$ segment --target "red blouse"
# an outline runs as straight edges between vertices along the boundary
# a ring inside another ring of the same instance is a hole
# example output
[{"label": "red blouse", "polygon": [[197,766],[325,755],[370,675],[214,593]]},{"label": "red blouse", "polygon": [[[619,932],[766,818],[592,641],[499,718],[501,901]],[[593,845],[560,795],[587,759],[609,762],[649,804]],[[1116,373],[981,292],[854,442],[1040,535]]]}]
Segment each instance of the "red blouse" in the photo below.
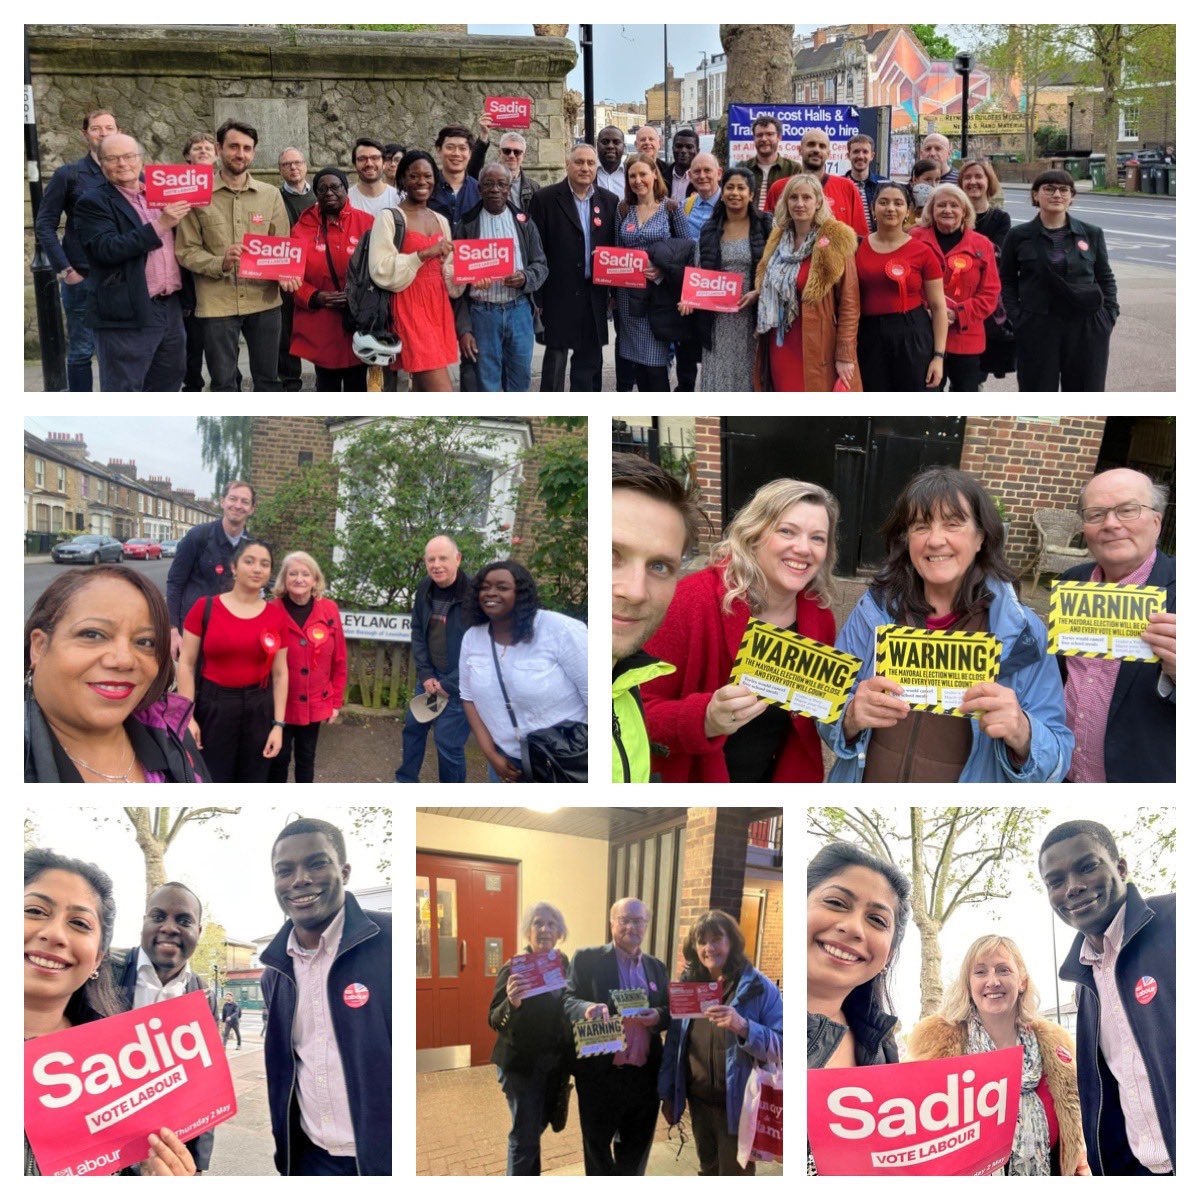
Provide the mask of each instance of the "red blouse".
[{"label": "red blouse", "polygon": [[862,316],[876,316],[910,311],[924,304],[923,282],[942,279],[945,267],[940,251],[926,242],[912,238],[902,246],[885,254],[878,253],[871,247],[869,237],[861,242],[856,257]]},{"label": "red blouse", "polygon": [[[204,635],[202,677],[219,686],[233,688],[264,684],[270,676],[274,655],[284,647],[285,627],[283,608],[267,603],[261,613],[251,618],[238,617],[226,607],[220,595],[214,598],[207,630]],[[207,597],[200,597],[184,619],[184,630],[200,637]]]}]

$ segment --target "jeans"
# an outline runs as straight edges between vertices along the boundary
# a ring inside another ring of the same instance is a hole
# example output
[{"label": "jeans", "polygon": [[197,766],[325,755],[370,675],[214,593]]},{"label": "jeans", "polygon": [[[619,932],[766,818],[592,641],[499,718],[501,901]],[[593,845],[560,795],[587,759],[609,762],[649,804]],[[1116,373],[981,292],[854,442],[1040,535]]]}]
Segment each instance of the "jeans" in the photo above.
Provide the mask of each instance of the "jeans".
[{"label": "jeans", "polygon": [[450,699],[445,709],[434,721],[422,724],[408,711],[403,728],[403,760],[395,775],[396,783],[418,783],[426,749],[428,735],[432,726],[437,754],[439,783],[460,783],[466,781],[466,766],[465,745],[471,731],[460,698],[456,695]]},{"label": "jeans", "polygon": [[67,360],[69,391],[92,391],[91,361],[94,354],[94,343],[92,330],[87,320],[87,285],[84,281],[72,286],[64,282],[59,286],[68,339]]},{"label": "jeans", "polygon": [[551,1075],[556,1074],[560,1061],[558,1054],[542,1054],[537,1055],[531,1071],[518,1072],[497,1067],[497,1076],[509,1106],[512,1124],[508,1137],[507,1164],[506,1175],[541,1175],[540,1138],[550,1120],[551,1097],[547,1095]]},{"label": "jeans", "polygon": [[101,328],[94,331],[95,346],[100,370],[100,391],[134,392],[181,391],[186,368],[186,339],[179,294],[175,293],[164,298],[151,300],[152,324],[138,328]]},{"label": "jeans", "polygon": [[277,307],[256,313],[240,316],[202,318],[205,332],[205,352],[211,376],[211,391],[238,391],[237,371],[239,335],[244,337],[249,353],[249,364],[255,391],[281,391],[278,375],[278,360],[281,314]]},{"label": "jeans", "polygon": [[532,309],[527,299],[522,297],[511,303],[500,305],[471,301],[470,308],[472,329],[480,350],[477,367],[480,390],[491,392],[524,392],[530,389],[534,335]]}]

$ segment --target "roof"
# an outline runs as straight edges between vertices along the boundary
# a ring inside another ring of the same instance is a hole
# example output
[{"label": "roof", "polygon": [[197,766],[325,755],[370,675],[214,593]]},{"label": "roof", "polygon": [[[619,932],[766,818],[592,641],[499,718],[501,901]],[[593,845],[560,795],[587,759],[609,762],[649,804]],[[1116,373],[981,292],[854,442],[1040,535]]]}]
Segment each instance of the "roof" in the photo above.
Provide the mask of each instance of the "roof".
[{"label": "roof", "polygon": [[820,70],[832,60],[840,56],[841,51],[851,43],[857,43],[868,53],[874,52],[881,45],[896,31],[895,27],[890,29],[880,30],[866,37],[849,37],[825,43],[820,46],[801,49],[794,55],[794,70],[799,74]]}]

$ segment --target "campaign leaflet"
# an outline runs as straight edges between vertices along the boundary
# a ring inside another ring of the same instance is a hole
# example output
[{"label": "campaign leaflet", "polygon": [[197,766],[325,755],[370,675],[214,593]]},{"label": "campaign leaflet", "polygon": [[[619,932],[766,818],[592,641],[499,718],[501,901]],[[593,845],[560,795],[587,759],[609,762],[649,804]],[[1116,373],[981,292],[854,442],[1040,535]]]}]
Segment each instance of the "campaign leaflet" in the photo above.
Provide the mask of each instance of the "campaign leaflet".
[{"label": "campaign leaflet", "polygon": [[532,114],[532,102],[529,98],[508,96],[489,96],[485,98],[484,113],[492,119],[493,129],[524,129],[530,127]]},{"label": "campaign leaflet", "polygon": [[456,239],[453,252],[454,282],[459,283],[473,284],[493,280],[501,280],[514,273],[515,249],[513,240],[505,238]]},{"label": "campaign leaflet", "polygon": [[1001,1169],[1011,1153],[1021,1092],[1022,1048],[1017,1046],[980,1054],[944,1059],[869,1067],[808,1070],[808,1142],[819,1175],[946,1176],[991,1175]]},{"label": "campaign leaflet", "polygon": [[1047,624],[1049,654],[1124,661],[1159,662],[1158,657],[1142,637],[1152,614],[1166,611],[1166,588],[1152,586],[1131,586],[1055,580],[1051,586],[1051,599]]},{"label": "campaign leaflet", "polygon": [[186,1142],[232,1117],[237,1113],[236,1094],[217,1026],[202,990],[28,1041],[24,1045],[24,1129],[42,1175],[108,1175],[145,1160],[149,1150],[148,1135],[166,1126]]},{"label": "campaign leaflet", "polygon": [[997,679],[1002,644],[998,638],[987,632],[937,631],[894,625],[876,627],[876,673],[904,686],[902,698],[914,710],[968,718],[974,714],[960,710],[963,694],[975,684]]},{"label": "campaign leaflet", "polygon": [[698,982],[670,982],[668,986],[670,1017],[675,1018],[693,1018],[702,1017],[708,1009],[721,1003],[721,981],[700,981]]},{"label": "campaign leaflet", "polygon": [[623,1021],[620,1016],[591,1019],[584,1019],[573,1023],[572,1027],[576,1056],[580,1058],[592,1057],[597,1055],[615,1053],[625,1049],[626,1043]]},{"label": "campaign leaflet", "polygon": [[518,976],[528,985],[521,997],[522,1001],[552,991],[564,988],[566,984],[562,969],[562,958],[558,951],[549,951],[515,955],[510,961],[511,973]]},{"label": "campaign leaflet", "polygon": [[695,308],[720,313],[736,313],[745,282],[741,273],[712,270],[695,267],[689,267],[684,269],[681,296],[681,302]]},{"label": "campaign leaflet", "polygon": [[175,202],[186,201],[195,206],[207,206],[211,201],[213,186],[213,167],[209,164],[150,164],[144,168],[145,200],[149,207],[162,207]]},{"label": "campaign leaflet", "polygon": [[241,243],[245,249],[238,263],[238,275],[243,279],[272,280],[293,277],[303,278],[306,253],[306,242],[285,237],[277,237],[255,233],[246,233]]},{"label": "campaign leaflet", "polygon": [[615,1006],[618,1016],[627,1017],[646,1014],[653,1011],[650,1005],[647,990],[638,988],[630,989],[615,989],[610,992],[611,1007]]},{"label": "campaign leaflet", "polygon": [[645,288],[647,284],[646,271],[650,264],[646,251],[618,247],[600,246],[593,251],[593,263],[592,282],[597,285],[637,288]]},{"label": "campaign leaflet", "polygon": [[731,682],[744,686],[770,703],[791,713],[804,713],[823,724],[838,720],[863,663],[857,657],[783,628],[751,618],[748,623],[731,670]]}]

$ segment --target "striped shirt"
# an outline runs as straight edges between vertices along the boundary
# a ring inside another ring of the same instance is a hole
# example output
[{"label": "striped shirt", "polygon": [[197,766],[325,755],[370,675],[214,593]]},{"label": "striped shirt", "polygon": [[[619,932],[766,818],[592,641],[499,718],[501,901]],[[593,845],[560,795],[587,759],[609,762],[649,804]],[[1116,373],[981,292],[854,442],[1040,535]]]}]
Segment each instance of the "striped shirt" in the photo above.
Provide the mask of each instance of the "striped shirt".
[{"label": "striped shirt", "polygon": [[[485,207],[480,210],[479,238],[510,239],[514,247],[514,260],[513,273],[524,270],[514,216],[507,207],[499,214],[492,214]],[[521,296],[520,291],[506,287],[499,281],[490,281],[480,284],[473,284],[471,290],[472,300],[495,304],[511,303]]]}]

